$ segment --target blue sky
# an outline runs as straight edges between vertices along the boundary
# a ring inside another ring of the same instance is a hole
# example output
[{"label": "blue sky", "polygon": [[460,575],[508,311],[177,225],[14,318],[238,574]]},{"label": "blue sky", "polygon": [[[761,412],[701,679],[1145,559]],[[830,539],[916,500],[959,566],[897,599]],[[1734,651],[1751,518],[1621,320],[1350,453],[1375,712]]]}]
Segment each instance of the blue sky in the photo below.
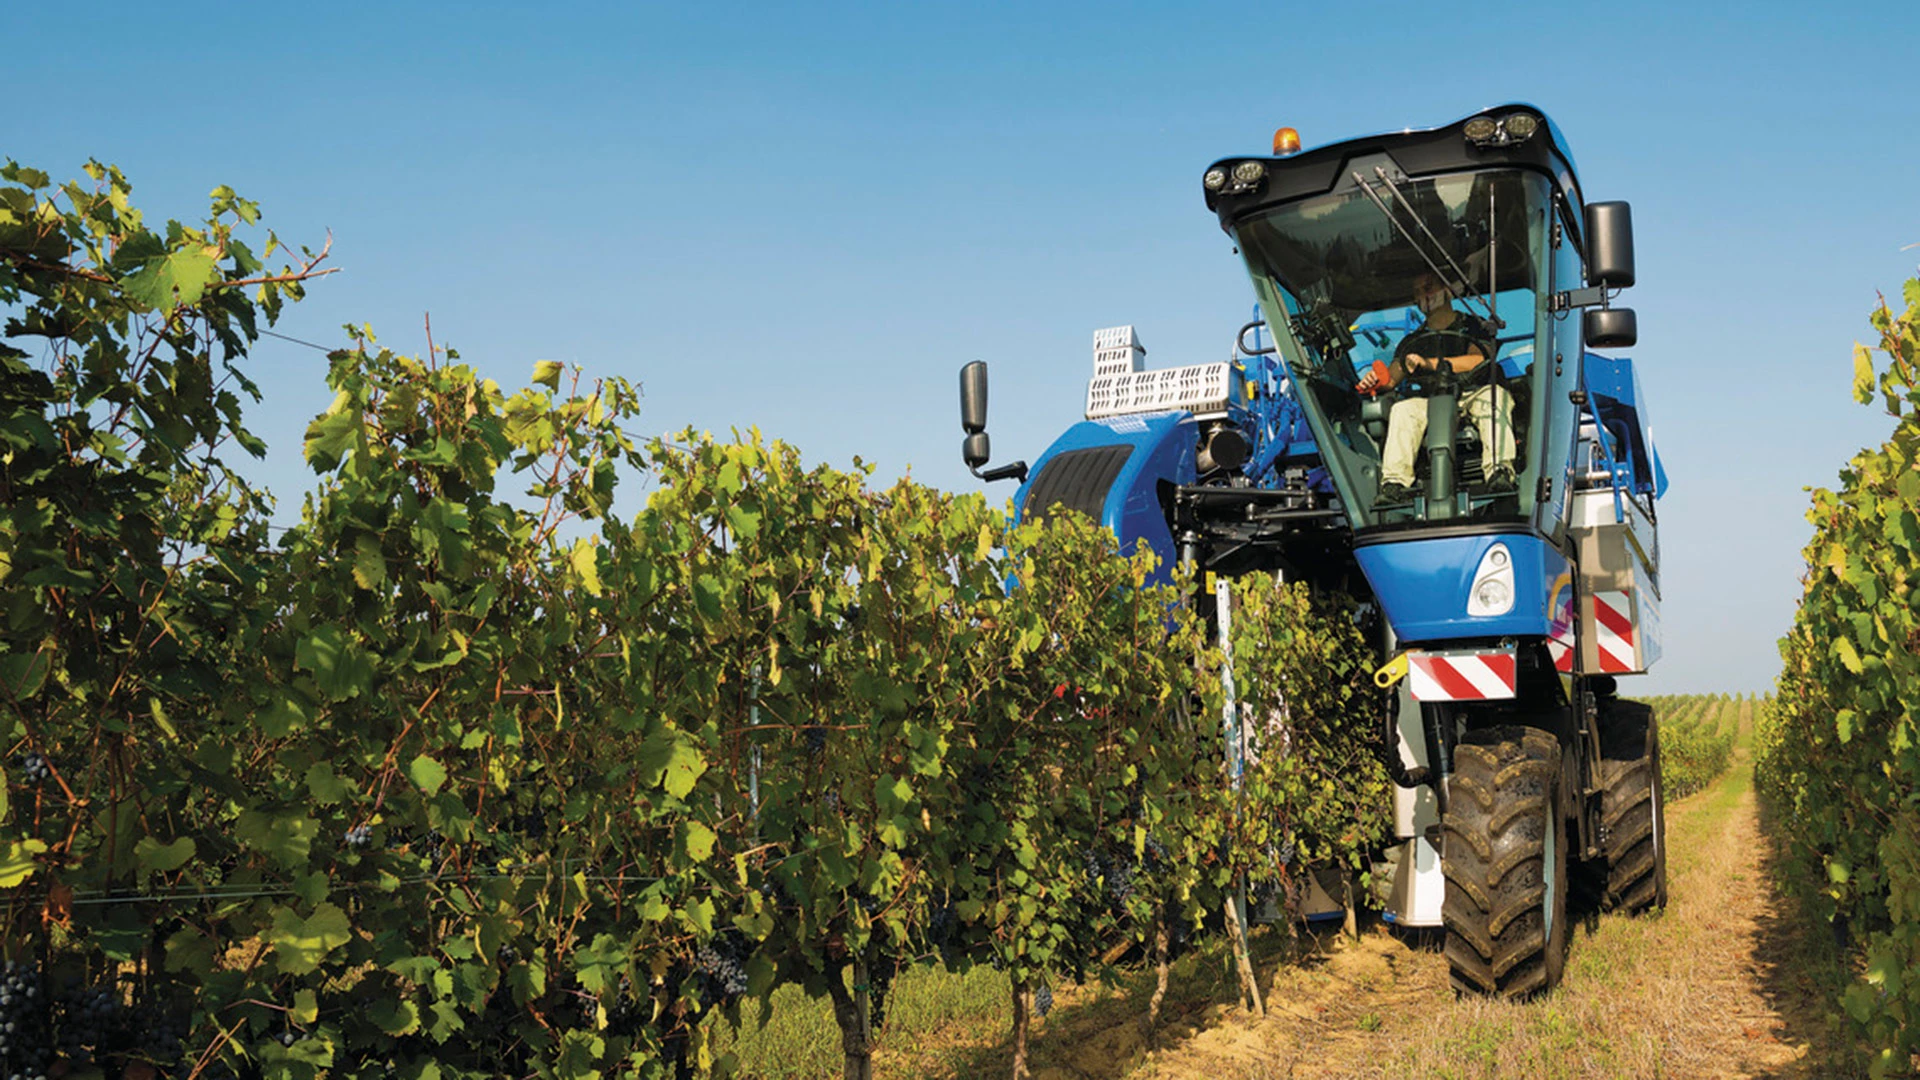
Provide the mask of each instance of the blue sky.
[{"label": "blue sky", "polygon": [[[45,4],[10,10],[11,70],[14,102],[0,154],[69,177],[89,156],[121,165],[150,216],[194,216],[217,183],[257,200],[281,237],[317,245],[331,228],[337,273],[281,322],[282,332],[331,345],[342,323],[368,323],[394,348],[423,352],[422,319],[486,373],[517,386],[537,359],[559,359],[644,384],[644,431],[757,426],[823,461],[863,460],[950,489],[978,486],[960,467],[954,372],[969,359],[990,361],[996,458],[1033,457],[1080,413],[1094,328],[1135,324],[1156,367],[1223,358],[1253,299],[1237,260],[1200,198],[1199,174],[1216,157],[1264,150],[1276,125],[1294,125],[1310,145],[1373,131],[1446,123],[1486,105],[1522,99],[1545,107],[1569,136],[1590,198],[1629,199],[1636,216],[1641,371],[1673,489],[1662,505],[1666,658],[1642,693],[1767,689],[1798,593],[1806,486],[1828,484],[1853,450],[1882,438],[1890,422],[1849,400],[1850,350],[1876,297],[1916,273],[1920,239],[1920,136],[1911,71],[1920,7],[1907,0],[1829,4],[1624,2],[1575,15],[1521,3],[1325,5],[974,4],[970,5],[169,5],[92,4],[85,34]],[[252,364],[268,395],[254,425],[274,447],[259,474],[297,513],[302,426],[327,400],[321,354],[269,339]]]}]

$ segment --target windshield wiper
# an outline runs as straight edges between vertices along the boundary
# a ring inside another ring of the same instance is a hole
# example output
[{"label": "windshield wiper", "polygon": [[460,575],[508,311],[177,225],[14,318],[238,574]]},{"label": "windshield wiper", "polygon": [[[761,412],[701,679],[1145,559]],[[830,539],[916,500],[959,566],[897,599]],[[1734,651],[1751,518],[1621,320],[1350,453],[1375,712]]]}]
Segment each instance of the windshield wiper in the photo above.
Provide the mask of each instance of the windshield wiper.
[{"label": "windshield wiper", "polygon": [[1383,167],[1376,166],[1375,172],[1384,184],[1452,270],[1455,276],[1450,278],[1421,243],[1403,224],[1366,178],[1357,171],[1351,174],[1356,182],[1399,234],[1415,251],[1454,298],[1479,302],[1492,319],[1493,313],[1491,301],[1471,291],[1467,274],[1428,227]]}]

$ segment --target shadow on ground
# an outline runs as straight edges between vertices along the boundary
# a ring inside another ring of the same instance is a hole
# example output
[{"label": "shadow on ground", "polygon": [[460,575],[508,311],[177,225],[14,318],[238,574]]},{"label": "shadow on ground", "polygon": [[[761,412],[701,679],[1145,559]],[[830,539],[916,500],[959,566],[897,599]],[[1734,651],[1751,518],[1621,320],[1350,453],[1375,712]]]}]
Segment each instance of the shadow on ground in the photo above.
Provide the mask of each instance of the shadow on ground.
[{"label": "shadow on ground", "polygon": [[1783,1022],[1786,1036],[1809,1045],[1807,1057],[1782,1071],[1765,1075],[1783,1080],[1866,1076],[1864,1048],[1859,1045],[1839,1014],[1839,996],[1850,980],[1844,931],[1812,911],[1800,892],[1820,868],[1785,851],[1766,800],[1758,800],[1761,841],[1759,872],[1772,900],[1760,913],[1755,967],[1765,996]]}]

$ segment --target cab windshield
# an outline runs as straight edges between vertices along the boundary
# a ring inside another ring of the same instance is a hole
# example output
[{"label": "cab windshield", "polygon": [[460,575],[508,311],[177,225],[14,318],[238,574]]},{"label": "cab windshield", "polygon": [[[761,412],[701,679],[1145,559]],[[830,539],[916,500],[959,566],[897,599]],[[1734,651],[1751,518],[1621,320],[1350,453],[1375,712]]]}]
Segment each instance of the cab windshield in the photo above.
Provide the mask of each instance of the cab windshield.
[{"label": "cab windshield", "polygon": [[1530,517],[1537,483],[1546,377],[1534,360],[1547,321],[1549,184],[1544,177],[1511,169],[1413,180],[1385,170],[1356,171],[1345,187],[1280,207],[1235,228],[1264,310],[1307,412],[1326,463],[1356,528]]}]

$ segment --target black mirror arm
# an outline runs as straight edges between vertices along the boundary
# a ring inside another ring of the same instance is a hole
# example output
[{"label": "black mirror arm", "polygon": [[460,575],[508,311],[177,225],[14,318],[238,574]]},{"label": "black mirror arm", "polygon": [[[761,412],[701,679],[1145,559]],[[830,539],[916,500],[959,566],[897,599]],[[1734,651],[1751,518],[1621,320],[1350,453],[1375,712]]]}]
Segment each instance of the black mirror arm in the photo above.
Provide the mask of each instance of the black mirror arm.
[{"label": "black mirror arm", "polygon": [[978,469],[969,470],[978,478],[989,483],[1007,479],[1015,479],[1024,484],[1028,477],[1028,467],[1025,461],[1017,461],[1010,464],[987,470],[983,472]]}]

